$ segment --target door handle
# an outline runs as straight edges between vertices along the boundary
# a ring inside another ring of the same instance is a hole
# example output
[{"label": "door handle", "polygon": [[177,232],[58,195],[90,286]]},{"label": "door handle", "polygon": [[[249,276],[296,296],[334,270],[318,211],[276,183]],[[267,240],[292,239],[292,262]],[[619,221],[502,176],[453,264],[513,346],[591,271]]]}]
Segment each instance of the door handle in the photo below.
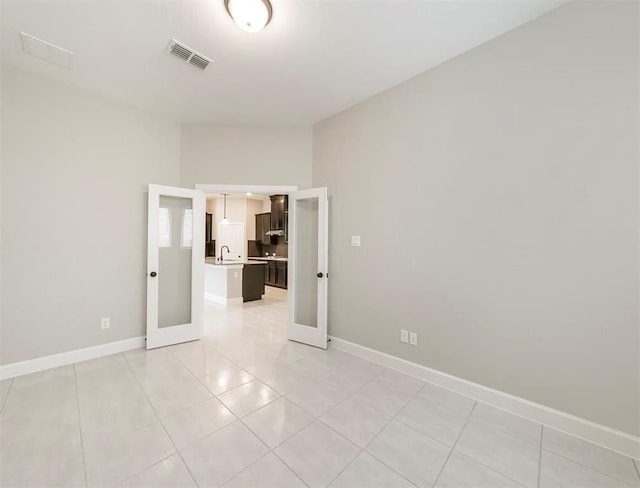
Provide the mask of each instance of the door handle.
[{"label": "door handle", "polygon": [[323,277],[323,273],[322,272],[318,272],[317,275],[318,278],[322,278]]},{"label": "door handle", "polygon": [[154,271],[153,271],[149,274],[150,278],[151,276],[152,278],[157,276],[157,273]]}]

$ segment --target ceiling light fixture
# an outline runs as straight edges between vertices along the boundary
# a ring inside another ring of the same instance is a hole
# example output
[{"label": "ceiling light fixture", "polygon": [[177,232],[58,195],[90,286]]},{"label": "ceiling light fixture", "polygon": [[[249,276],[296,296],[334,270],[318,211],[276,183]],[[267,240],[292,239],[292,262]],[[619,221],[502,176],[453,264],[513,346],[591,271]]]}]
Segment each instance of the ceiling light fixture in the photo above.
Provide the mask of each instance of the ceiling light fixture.
[{"label": "ceiling light fixture", "polygon": [[257,32],[261,30],[270,22],[272,15],[272,7],[269,0],[225,0],[225,6],[229,14],[236,24],[242,29],[248,32]]},{"label": "ceiling light fixture", "polygon": [[250,196],[253,194],[250,192],[248,192],[247,191],[246,196]]},{"label": "ceiling light fixture", "polygon": [[226,216],[226,201],[228,194],[223,192],[224,204],[223,218],[221,222],[224,225],[228,224],[229,222]]}]

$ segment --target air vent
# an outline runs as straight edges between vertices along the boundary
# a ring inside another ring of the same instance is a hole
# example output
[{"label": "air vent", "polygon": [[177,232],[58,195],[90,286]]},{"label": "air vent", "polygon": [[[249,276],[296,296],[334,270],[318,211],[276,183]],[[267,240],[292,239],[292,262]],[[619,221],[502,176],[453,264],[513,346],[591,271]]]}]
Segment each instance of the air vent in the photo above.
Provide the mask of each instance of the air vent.
[{"label": "air vent", "polygon": [[205,69],[208,65],[211,62],[205,58],[200,56],[196,54],[193,54],[189,60],[189,63],[201,69]]},{"label": "air vent", "polygon": [[204,71],[211,62],[214,62],[201,54],[196,52],[192,49],[172,38],[167,52],[196,67]]},{"label": "air vent", "polygon": [[32,36],[23,32],[21,32],[22,45],[24,52],[46,61],[66,68],[70,68],[72,61],[73,53],[67,50]]}]

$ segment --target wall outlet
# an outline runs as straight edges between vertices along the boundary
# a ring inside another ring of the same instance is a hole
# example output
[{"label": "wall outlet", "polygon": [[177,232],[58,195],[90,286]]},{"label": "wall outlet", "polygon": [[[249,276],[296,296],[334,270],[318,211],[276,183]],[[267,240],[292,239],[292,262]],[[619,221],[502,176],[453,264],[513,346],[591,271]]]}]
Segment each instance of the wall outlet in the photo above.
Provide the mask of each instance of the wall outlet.
[{"label": "wall outlet", "polygon": [[108,317],[103,317],[105,318],[101,318],[100,325],[102,330],[111,328],[110,327],[110,318]]},{"label": "wall outlet", "polygon": [[409,334],[409,343],[414,346],[417,346],[418,342],[418,334],[414,332],[413,332]]},{"label": "wall outlet", "polygon": [[361,245],[361,236],[357,235],[352,235],[351,238],[351,246],[354,247],[360,247]]},{"label": "wall outlet", "polygon": [[401,329],[401,332],[400,339],[402,343],[408,343],[409,341],[409,333],[407,330],[403,329]]}]

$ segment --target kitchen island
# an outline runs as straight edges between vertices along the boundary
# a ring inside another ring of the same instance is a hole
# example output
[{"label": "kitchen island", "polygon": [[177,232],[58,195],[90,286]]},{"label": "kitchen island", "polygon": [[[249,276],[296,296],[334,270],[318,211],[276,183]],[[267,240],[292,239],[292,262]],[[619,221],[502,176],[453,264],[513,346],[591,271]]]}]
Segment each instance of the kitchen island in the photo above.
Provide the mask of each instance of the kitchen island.
[{"label": "kitchen island", "polygon": [[247,301],[260,300],[264,292],[264,262],[250,260],[246,261],[227,261],[217,264],[215,258],[205,258],[205,298],[226,306],[240,304]]}]

